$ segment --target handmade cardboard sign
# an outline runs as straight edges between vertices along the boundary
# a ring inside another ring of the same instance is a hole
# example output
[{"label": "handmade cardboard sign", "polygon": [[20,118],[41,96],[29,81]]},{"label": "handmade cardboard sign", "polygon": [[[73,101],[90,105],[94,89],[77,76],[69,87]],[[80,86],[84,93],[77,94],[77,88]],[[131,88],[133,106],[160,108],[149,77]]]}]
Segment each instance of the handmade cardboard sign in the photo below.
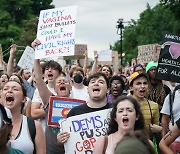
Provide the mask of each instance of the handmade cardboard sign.
[{"label": "handmade cardboard sign", "polygon": [[77,12],[77,7],[75,6],[71,6],[69,7],[57,8],[53,9],[43,10],[40,13],[38,26],[37,33],[37,37],[41,42],[41,44],[35,48],[35,58],[38,59],[50,57],[59,56],[65,56],[74,55],[75,35],[76,16]]},{"label": "handmade cardboard sign", "polygon": [[112,109],[107,109],[99,111],[84,114],[70,117],[68,118],[64,121],[60,121],[60,127],[62,130],[70,133],[70,137],[66,143],[64,145],[66,154],[92,154],[93,152],[94,145],[96,141],[100,136],[104,136],[107,135],[107,130],[110,118],[109,114],[111,110]]},{"label": "handmade cardboard sign", "polygon": [[[111,65],[109,66],[113,65],[112,60],[112,56],[114,58],[114,62],[116,66],[119,64],[119,60],[118,56],[119,58],[118,53],[117,51],[112,51],[111,61],[99,61],[98,59],[98,65]],[[97,51],[94,51],[94,55],[98,53]],[[98,54],[98,56],[99,56],[99,55]]]},{"label": "handmade cardboard sign", "polygon": [[66,118],[69,111],[74,107],[79,105],[87,103],[85,101],[76,99],[66,98],[51,96],[50,99],[49,106],[48,121],[48,125],[51,126],[59,126],[59,120],[62,120]]},{"label": "handmade cardboard sign", "polygon": [[155,55],[156,57],[159,55],[156,55],[157,51],[156,53],[156,48],[157,44],[147,44],[149,45],[144,45],[138,46],[138,52],[137,61],[139,64],[143,63],[145,64],[151,62],[149,61],[154,61]]},{"label": "handmade cardboard sign", "polygon": [[98,56],[98,61],[112,61],[112,50],[101,50],[97,52]]},{"label": "handmade cardboard sign", "polygon": [[32,71],[32,70],[34,66],[34,59],[35,53],[33,49],[34,48],[32,48],[28,46],[27,46],[24,51],[17,65],[22,68],[24,69],[28,69],[31,73]]},{"label": "handmade cardboard sign", "polygon": [[87,52],[87,44],[75,44],[75,51],[73,56],[65,56],[64,59],[67,60],[78,59],[76,58],[80,59],[84,59],[85,55],[84,57],[85,52]]},{"label": "handmade cardboard sign", "polygon": [[156,74],[156,78],[160,79],[161,80],[166,80],[175,82],[180,83],[180,47],[180,36],[178,36],[171,34],[165,34],[163,38],[163,44],[161,45],[161,49],[159,58],[157,70]]}]

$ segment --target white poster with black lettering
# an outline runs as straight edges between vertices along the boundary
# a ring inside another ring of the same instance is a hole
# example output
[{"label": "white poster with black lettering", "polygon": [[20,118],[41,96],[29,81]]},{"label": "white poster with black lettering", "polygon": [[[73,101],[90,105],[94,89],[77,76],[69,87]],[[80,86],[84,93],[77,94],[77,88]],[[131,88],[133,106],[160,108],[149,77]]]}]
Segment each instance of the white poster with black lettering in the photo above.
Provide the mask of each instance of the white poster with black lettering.
[{"label": "white poster with black lettering", "polygon": [[98,111],[84,114],[70,117],[68,118],[64,121],[60,121],[60,123],[61,131],[65,131],[70,133],[70,137],[66,143],[64,144],[65,152],[67,154],[92,154],[93,152],[93,148],[96,141],[100,136],[104,136],[107,135],[107,130],[110,118],[110,113],[111,109],[106,109],[104,110]]},{"label": "white poster with black lettering", "polygon": [[34,60],[35,54],[34,49],[28,46],[27,46],[24,51],[17,65],[22,68],[24,69],[28,69],[31,73],[34,66]]},{"label": "white poster with black lettering", "polygon": [[171,34],[165,34],[163,38],[163,42],[161,46],[161,49],[158,64],[156,75],[156,78],[162,80],[166,80],[180,83],[180,47],[180,36],[178,36]]}]

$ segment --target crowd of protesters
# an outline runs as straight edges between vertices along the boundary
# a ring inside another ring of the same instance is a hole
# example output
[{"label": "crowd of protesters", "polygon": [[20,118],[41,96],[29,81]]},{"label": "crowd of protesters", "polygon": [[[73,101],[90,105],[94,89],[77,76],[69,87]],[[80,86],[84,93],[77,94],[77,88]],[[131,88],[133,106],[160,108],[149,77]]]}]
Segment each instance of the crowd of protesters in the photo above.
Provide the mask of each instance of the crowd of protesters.
[{"label": "crowd of protesters", "polygon": [[[13,71],[14,57],[17,49],[17,45],[12,45],[10,51],[10,55],[7,66],[7,70],[4,70],[0,78],[0,115],[1,119],[0,124],[0,154],[15,153],[19,154],[24,153],[31,154],[35,153],[40,154],[65,154],[64,143],[68,141],[70,134],[67,132],[59,132],[59,127],[53,127],[47,125],[49,105],[49,100],[50,96],[64,97],[78,99],[86,101],[86,104],[75,107],[71,109],[67,116],[68,118],[74,116],[102,110],[112,108],[107,136],[100,136],[94,147],[93,154],[118,154],[131,152],[140,154],[143,153],[164,153],[171,154],[180,152],[180,126],[179,122],[180,116],[180,105],[177,104],[180,102],[180,84],[169,81],[163,81],[156,79],[157,62],[152,61],[147,64],[137,64],[133,66],[127,67],[120,73],[116,66],[98,65],[98,55],[95,55],[93,65],[91,69],[87,66],[87,53],[85,53],[85,60],[83,68],[78,64],[71,65],[68,70],[64,68],[57,62],[52,60],[48,61],[42,61],[38,59],[34,59],[34,67],[32,73],[27,69],[21,69],[17,72]],[[36,39],[30,45],[34,48],[42,43]],[[173,104],[171,100],[172,95],[174,97]],[[35,129],[35,133],[32,133],[33,129]]]}]

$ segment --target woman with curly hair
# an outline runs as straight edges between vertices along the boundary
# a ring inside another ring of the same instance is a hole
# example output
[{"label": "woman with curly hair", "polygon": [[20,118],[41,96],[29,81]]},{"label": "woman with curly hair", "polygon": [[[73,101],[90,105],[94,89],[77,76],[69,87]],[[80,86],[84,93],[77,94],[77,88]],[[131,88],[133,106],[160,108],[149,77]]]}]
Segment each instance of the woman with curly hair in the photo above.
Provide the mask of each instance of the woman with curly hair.
[{"label": "woman with curly hair", "polygon": [[140,109],[139,103],[133,98],[130,96],[121,96],[117,98],[113,105],[112,112],[111,110],[110,116],[110,120],[108,132],[108,136],[103,136],[99,138],[96,142],[93,152],[93,154],[110,154],[114,153],[115,147],[116,149],[117,144],[123,137],[125,135],[134,131],[135,130],[145,130],[145,128],[144,119]]}]

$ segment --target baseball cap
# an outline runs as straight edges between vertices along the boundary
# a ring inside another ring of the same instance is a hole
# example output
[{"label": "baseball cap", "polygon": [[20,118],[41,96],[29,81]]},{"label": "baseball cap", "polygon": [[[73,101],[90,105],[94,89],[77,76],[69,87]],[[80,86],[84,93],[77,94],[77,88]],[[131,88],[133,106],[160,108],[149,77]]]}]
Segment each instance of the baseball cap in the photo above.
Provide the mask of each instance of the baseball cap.
[{"label": "baseball cap", "polygon": [[129,78],[129,85],[131,85],[132,81],[133,81],[139,77],[143,76],[148,79],[148,77],[146,73],[140,72],[134,72]]},{"label": "baseball cap", "polygon": [[141,140],[136,137],[133,136],[133,137],[130,136],[128,137],[125,139],[124,139],[118,143],[114,154],[150,154],[150,152],[148,148]]},{"label": "baseball cap", "polygon": [[158,62],[156,62],[152,61],[148,63],[146,67],[146,73],[153,67],[157,67],[158,66]]}]

